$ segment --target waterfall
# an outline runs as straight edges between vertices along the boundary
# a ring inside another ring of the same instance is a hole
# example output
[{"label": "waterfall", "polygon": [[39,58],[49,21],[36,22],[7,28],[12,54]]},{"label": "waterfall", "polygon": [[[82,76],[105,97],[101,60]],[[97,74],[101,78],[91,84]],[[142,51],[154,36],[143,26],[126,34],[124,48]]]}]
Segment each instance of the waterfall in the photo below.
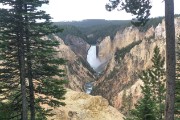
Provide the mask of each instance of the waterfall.
[{"label": "waterfall", "polygon": [[99,59],[96,54],[96,50],[97,50],[95,45],[92,45],[89,50],[88,53],[87,57],[87,61],[94,70],[96,71],[96,70],[102,63]]}]

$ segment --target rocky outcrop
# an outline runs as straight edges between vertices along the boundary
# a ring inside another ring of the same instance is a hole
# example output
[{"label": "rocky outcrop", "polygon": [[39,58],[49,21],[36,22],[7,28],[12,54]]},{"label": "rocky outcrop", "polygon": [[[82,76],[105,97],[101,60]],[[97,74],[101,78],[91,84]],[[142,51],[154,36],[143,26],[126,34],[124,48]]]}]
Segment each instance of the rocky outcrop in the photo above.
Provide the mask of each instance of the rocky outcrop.
[{"label": "rocky outcrop", "polygon": [[98,58],[102,61],[104,61],[110,58],[112,54],[113,50],[112,51],[113,44],[112,44],[110,36],[105,37],[98,45],[97,43],[97,54]]},{"label": "rocky outcrop", "polygon": [[71,50],[70,46],[65,45],[62,39],[57,36],[54,35],[53,38],[60,41],[60,44],[57,49],[59,51],[57,55],[58,57],[63,58],[67,60],[67,62],[65,66],[60,66],[64,68],[66,71],[66,75],[68,82],[69,80],[67,87],[77,91],[84,91],[84,87],[83,87],[86,82],[89,82],[94,80],[93,70],[90,67],[88,63],[81,58],[81,57]]},{"label": "rocky outcrop", "polygon": [[165,21],[163,19],[162,23],[158,23],[160,24],[155,28],[155,39],[159,39],[167,37],[165,35]]},{"label": "rocky outcrop", "polygon": [[[76,92],[69,89],[68,89],[66,94],[65,97],[66,98],[63,102],[67,105],[56,108],[51,112],[56,115],[52,116],[54,117],[49,117],[48,120],[124,120],[123,118],[124,116],[117,110],[111,106],[109,105],[108,101],[100,96],[93,96],[86,94],[82,92]],[[49,109],[51,107],[47,106],[44,106],[45,109]]]},{"label": "rocky outcrop", "polygon": [[[165,31],[165,20],[162,20],[162,24],[161,22],[155,29],[155,38],[157,39],[160,38],[158,39],[162,38],[162,39],[166,38]],[[180,17],[179,17],[174,20],[175,26],[175,36],[179,36],[180,34]]]},{"label": "rocky outcrop", "polygon": [[127,46],[133,42],[141,40],[144,38],[144,34],[141,32],[136,28],[131,26],[132,27],[128,27],[123,30],[125,31],[118,31],[115,36],[113,41],[114,51],[117,47],[119,49],[123,48]]},{"label": "rocky outcrop", "polygon": [[81,38],[71,35],[67,35],[64,41],[65,44],[70,47],[73,52],[80,57],[81,57],[85,60],[86,60],[88,49],[89,51],[90,46],[86,41]]},{"label": "rocky outcrop", "polygon": [[143,84],[136,74],[138,74],[143,70],[149,68],[152,64],[151,59],[153,55],[153,51],[156,45],[160,47],[160,51],[161,55],[165,56],[165,42],[163,39],[159,40],[152,39],[152,41],[148,41],[145,39],[138,45],[131,49],[130,53],[127,53],[122,61],[123,61],[120,65],[118,72],[117,73],[119,74],[115,74],[116,77],[111,80],[106,80],[113,83],[111,87],[115,90],[110,90],[112,91],[108,93],[113,95],[108,99],[111,101],[112,105],[118,109],[120,109],[122,105],[122,96],[124,91],[126,91],[127,95],[131,93],[132,95],[132,99],[131,104],[134,105],[141,96],[141,91],[140,86],[143,85]]},{"label": "rocky outcrop", "polygon": [[155,34],[155,30],[154,27],[150,27],[152,28],[149,28],[145,34],[145,38],[154,38]]},{"label": "rocky outcrop", "polygon": [[[113,44],[113,54],[111,59],[104,73],[94,84],[95,86],[92,92],[92,94],[96,95],[100,95],[107,99],[111,105],[117,108],[117,109],[121,109],[122,105],[122,96],[124,91],[129,91],[125,93],[127,93],[127,96],[130,92],[132,96],[132,102],[134,105],[141,96],[141,91],[140,86],[144,84],[139,80],[138,75],[139,72],[143,70],[149,68],[152,64],[151,59],[153,55],[153,51],[156,45],[160,48],[160,52],[165,58],[165,34],[164,19],[161,24],[160,24],[155,28],[152,27],[144,33],[139,31],[137,28],[129,27],[122,31],[117,32],[116,36],[114,38],[110,44]],[[176,35],[180,34],[180,18],[175,19],[176,26]],[[118,55],[120,56],[118,59]],[[106,51],[106,49],[103,50]],[[138,41],[141,40],[140,42]]]},{"label": "rocky outcrop", "polygon": [[[140,86],[144,85],[142,84],[144,83],[140,80],[136,80],[138,81],[134,83],[129,89],[125,89],[118,93],[117,96],[114,97],[114,104],[113,102],[114,107],[120,109],[120,111],[122,107],[129,107],[124,105],[126,104],[123,104],[128,102],[128,105],[131,105],[129,109],[133,109],[135,104],[136,104],[138,100],[142,97],[141,88]],[[124,112],[129,112],[127,111],[121,111]],[[126,99],[129,97],[131,99]],[[125,95],[126,97],[123,96]]]}]

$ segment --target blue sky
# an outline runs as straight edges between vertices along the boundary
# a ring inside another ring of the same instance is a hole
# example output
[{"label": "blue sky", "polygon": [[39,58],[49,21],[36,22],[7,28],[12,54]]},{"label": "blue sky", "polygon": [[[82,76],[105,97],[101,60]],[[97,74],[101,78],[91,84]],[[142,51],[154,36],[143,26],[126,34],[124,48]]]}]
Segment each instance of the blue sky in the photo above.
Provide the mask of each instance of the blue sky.
[{"label": "blue sky", "polygon": [[[127,13],[123,11],[119,11],[115,10],[111,12],[106,11],[105,8],[105,4],[108,3],[109,0],[49,0],[49,5],[43,5],[41,9],[45,10],[46,12],[50,14],[53,19],[51,20],[54,21],[76,21],[86,19],[97,19],[116,20],[123,20],[132,19],[133,17],[132,15]],[[151,17],[164,16],[164,0],[151,0],[152,2]],[[174,0],[175,10],[175,14],[180,14],[180,9],[179,4],[180,6],[180,0]],[[3,6],[1,5],[0,5],[1,8]]]}]

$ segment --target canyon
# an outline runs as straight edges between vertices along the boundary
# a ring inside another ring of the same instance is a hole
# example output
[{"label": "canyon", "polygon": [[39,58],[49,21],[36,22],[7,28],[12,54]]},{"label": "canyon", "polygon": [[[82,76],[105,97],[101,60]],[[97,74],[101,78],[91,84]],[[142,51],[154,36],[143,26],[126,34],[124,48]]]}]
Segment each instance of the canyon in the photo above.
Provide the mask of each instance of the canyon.
[{"label": "canyon", "polygon": [[[152,64],[151,59],[153,55],[153,51],[156,45],[160,48],[160,54],[165,58],[165,36],[165,23],[163,19],[157,26],[153,26],[149,27],[146,31],[142,31],[136,27],[130,26],[124,28],[116,32],[116,33],[113,37],[109,36],[102,37],[97,43],[96,45],[91,45],[86,42],[81,38],[73,35],[67,35],[64,41],[60,36],[54,35],[53,38],[59,40],[61,44],[57,48],[59,52],[57,57],[61,57],[67,60],[66,66],[59,66],[66,70],[66,79],[70,81],[66,86],[69,90],[67,91],[73,92],[72,96],[68,93],[66,94],[67,100],[72,97],[73,96],[78,98],[71,100],[74,102],[82,103],[81,107],[84,111],[84,101],[86,104],[86,96],[89,100],[88,101],[92,108],[93,109],[98,108],[92,105],[100,102],[91,103],[94,98],[101,99],[101,101],[105,101],[105,107],[110,106],[108,109],[112,108],[118,116],[124,116],[120,113],[126,114],[129,110],[134,108],[134,106],[137,102],[142,96],[141,89],[143,82],[139,79],[138,74],[140,74],[142,70],[149,68]],[[90,113],[82,112],[78,109],[75,111],[69,108],[75,108],[76,110],[77,105],[71,106],[67,105],[65,112],[68,118],[69,111],[72,111],[72,116],[77,116],[73,119],[81,120],[82,118],[81,113],[83,116],[95,116]],[[180,18],[176,18],[175,21],[176,33],[176,37],[180,35]],[[132,98],[128,102],[131,106],[128,110],[124,110],[124,103],[128,100],[123,98],[124,94],[125,95]],[[91,90],[87,92],[86,85],[88,83],[92,83],[92,92]],[[94,51],[93,56],[89,56],[88,50]],[[100,111],[104,111],[104,108],[99,108],[99,115],[104,115]],[[101,119],[97,117],[91,120],[97,120]],[[112,120],[107,117],[102,120]],[[87,107],[88,111],[91,112],[91,108]],[[105,113],[108,117],[109,112]],[[57,108],[62,110],[66,108]],[[119,120],[123,119],[122,117],[117,119]],[[117,118],[111,119],[116,120]],[[92,61],[89,63],[87,62]],[[85,118],[82,119],[86,120]]]}]

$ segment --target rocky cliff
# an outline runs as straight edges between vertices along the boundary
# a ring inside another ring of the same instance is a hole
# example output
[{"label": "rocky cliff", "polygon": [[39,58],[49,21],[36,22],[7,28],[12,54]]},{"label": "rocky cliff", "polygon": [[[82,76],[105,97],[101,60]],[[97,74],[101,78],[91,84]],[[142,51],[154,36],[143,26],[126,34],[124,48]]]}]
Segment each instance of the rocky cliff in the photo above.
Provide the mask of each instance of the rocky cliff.
[{"label": "rocky cliff", "polygon": [[[100,96],[93,96],[86,94],[82,92],[76,92],[69,89],[68,89],[66,94],[65,97],[66,98],[63,102],[67,103],[66,104],[66,106],[62,106],[54,109],[52,112],[56,116],[50,117],[49,116],[48,120],[123,120],[123,118],[124,116],[117,110],[111,106],[109,105],[108,101]],[[50,109],[50,107],[44,105],[45,110],[46,109]]]},{"label": "rocky cliff", "polygon": [[113,44],[112,44],[110,36],[105,37],[98,45],[97,43],[97,54],[98,58],[102,61],[104,61],[110,58],[113,52],[112,48],[113,46]]},{"label": "rocky cliff", "polygon": [[[67,86],[67,87],[77,91],[84,91],[84,85],[86,82],[93,81],[94,79],[93,71],[91,67],[90,69],[89,63],[88,65],[87,62],[83,60],[82,56],[81,56],[75,53],[77,52],[72,51],[71,46],[67,46],[62,39],[57,36],[54,35],[53,38],[60,41],[60,44],[58,48],[56,49],[59,51],[57,55],[62,58],[63,58],[67,60],[67,62],[65,66],[59,66],[66,70],[66,75],[67,79],[69,82]],[[85,45],[84,49],[85,48],[89,45],[83,44]]]},{"label": "rocky cliff", "polygon": [[[161,48],[160,49],[160,53],[164,56],[165,56],[165,31],[164,20],[155,28],[151,27],[145,32],[140,32],[137,28],[131,27],[129,27],[123,30],[124,31],[119,31],[111,42],[106,42],[108,37],[107,36],[104,40],[105,42],[102,41],[101,46],[108,46],[107,48],[105,47],[100,47],[99,52],[101,53],[105,53],[106,51],[111,51],[112,56],[110,61],[108,65],[107,65],[103,75],[95,82],[95,86],[93,90],[92,94],[96,95],[100,95],[107,99],[110,103],[113,106],[120,110],[122,110],[121,109],[123,105],[123,95],[125,91],[127,97],[128,96],[131,95],[131,101],[130,101],[132,105],[133,106],[141,96],[141,92],[140,85],[143,85],[142,81],[138,78],[137,74],[141,71],[150,67],[152,63],[151,59],[153,55],[153,49],[154,49],[156,45]],[[180,17],[175,20],[176,31],[176,35],[180,35]],[[103,56],[99,56],[100,58]],[[108,47],[111,46],[111,48]]]},{"label": "rocky cliff", "polygon": [[73,52],[78,56],[81,57],[86,61],[87,53],[90,47],[90,46],[86,41],[79,37],[77,37],[73,35],[67,35],[64,40],[63,40],[66,45],[70,47]]}]

